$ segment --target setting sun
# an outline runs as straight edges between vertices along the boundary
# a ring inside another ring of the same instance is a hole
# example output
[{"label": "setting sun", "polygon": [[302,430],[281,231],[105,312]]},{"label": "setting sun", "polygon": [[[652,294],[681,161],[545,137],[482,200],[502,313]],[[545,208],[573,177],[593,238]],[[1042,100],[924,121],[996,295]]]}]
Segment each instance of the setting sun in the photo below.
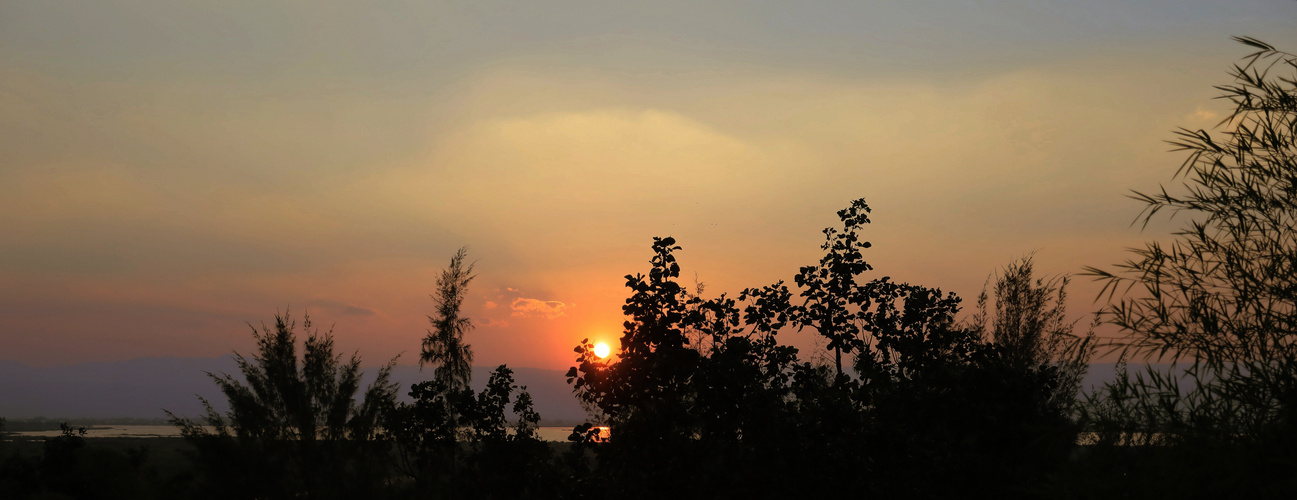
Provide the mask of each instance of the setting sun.
[{"label": "setting sun", "polygon": [[609,346],[605,343],[600,342],[595,345],[593,351],[596,356],[600,358],[606,358],[610,355],[610,350]]}]

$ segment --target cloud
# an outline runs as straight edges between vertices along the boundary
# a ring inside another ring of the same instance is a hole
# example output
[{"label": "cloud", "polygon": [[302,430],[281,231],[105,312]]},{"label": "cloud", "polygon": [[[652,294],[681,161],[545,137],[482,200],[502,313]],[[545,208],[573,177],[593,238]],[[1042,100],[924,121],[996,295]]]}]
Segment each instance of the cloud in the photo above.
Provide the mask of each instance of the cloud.
[{"label": "cloud", "polygon": [[372,316],[376,315],[376,312],[370,309],[352,305],[348,305],[341,309],[342,315],[357,316]]},{"label": "cloud", "polygon": [[509,324],[507,320],[503,320],[491,318],[481,318],[477,320],[479,326],[488,327],[497,327],[501,328],[508,327]]},{"label": "cloud", "polygon": [[1205,109],[1200,105],[1193,114],[1187,115],[1186,119],[1193,121],[1208,121],[1217,119],[1219,117],[1218,113]]},{"label": "cloud", "polygon": [[308,311],[312,308],[322,309],[337,314],[345,316],[358,316],[365,317],[376,316],[377,312],[371,309],[356,305],[332,300],[316,298],[307,302]]},{"label": "cloud", "polygon": [[564,316],[567,305],[559,301],[544,301],[536,299],[526,298],[515,298],[511,304],[512,316],[519,317],[539,317],[547,319],[553,319],[559,317]]}]

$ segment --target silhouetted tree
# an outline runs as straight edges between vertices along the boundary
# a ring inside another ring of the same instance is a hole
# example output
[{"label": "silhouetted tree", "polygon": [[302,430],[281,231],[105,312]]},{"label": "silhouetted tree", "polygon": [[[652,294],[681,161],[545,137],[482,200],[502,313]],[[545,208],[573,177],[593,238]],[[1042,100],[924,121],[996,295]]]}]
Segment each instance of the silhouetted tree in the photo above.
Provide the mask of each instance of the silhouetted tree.
[{"label": "silhouetted tree", "polygon": [[843,223],[843,229],[827,228],[823,230],[826,240],[820,247],[826,252],[817,265],[802,267],[794,278],[800,290],[799,296],[804,299],[803,304],[795,309],[794,322],[799,328],[812,327],[829,341],[826,348],[834,352],[835,367],[838,375],[843,376],[842,352],[851,353],[865,346],[857,321],[860,306],[868,307],[869,296],[859,293],[858,275],[873,268],[863,258],[862,250],[870,248],[870,242],[860,240],[859,231],[870,222],[868,216],[870,209],[863,198],[852,201],[850,206],[836,213]]},{"label": "silhouetted tree", "polygon": [[981,335],[1002,348],[1006,362],[1020,369],[1038,369],[1053,367],[1058,373],[1057,388],[1050,401],[1059,409],[1070,413],[1076,404],[1081,382],[1088,368],[1089,361],[1097,348],[1093,325],[1082,335],[1075,335],[1075,321],[1068,321],[1065,306],[1068,276],[1041,278],[1035,276],[1032,255],[1011,263],[987,282],[994,282],[990,293],[984,288],[977,301],[977,313],[970,319],[969,326]]},{"label": "silhouetted tree", "polygon": [[[1100,311],[1104,320],[1120,328],[1123,335],[1114,341],[1123,361],[1117,378],[1089,399],[1085,412],[1100,439],[1095,463],[1112,488],[1140,494],[1290,498],[1297,490],[1297,354],[1297,168],[1297,57],[1252,38],[1234,38],[1255,51],[1232,68],[1233,83],[1216,87],[1234,106],[1219,132],[1179,129],[1171,144],[1188,155],[1175,174],[1181,186],[1152,193],[1133,193],[1146,207],[1137,219],[1146,225],[1159,213],[1183,214],[1189,218],[1169,242],[1152,242],[1132,251],[1132,257],[1112,271],[1088,267],[1085,272],[1102,282],[1110,303]],[[1170,368],[1148,367],[1129,374],[1125,360],[1171,362]]]},{"label": "silhouetted tree", "polygon": [[[416,498],[506,498],[543,497],[558,484],[548,466],[549,446],[539,440],[536,428],[541,417],[535,412],[530,394],[514,382],[512,370],[503,364],[493,372],[484,390],[476,395],[469,387],[473,354],[463,337],[472,327],[471,319],[460,315],[475,265],[465,263],[467,248],[460,248],[437,281],[436,314],[428,316],[432,326],[422,343],[421,362],[436,365],[433,379],[412,385],[410,395],[414,402],[399,404],[383,423],[397,446],[398,469],[415,483],[405,492]],[[510,409],[514,424],[510,426]]]},{"label": "silhouetted tree", "polygon": [[[1171,372],[1146,372],[1134,378],[1121,378],[1108,389],[1110,409],[1145,422],[1139,436],[1150,439],[1174,439],[1186,433],[1212,432],[1222,439],[1272,441],[1277,432],[1289,439],[1297,436],[1297,296],[1297,130],[1297,57],[1251,38],[1235,38],[1257,51],[1233,68],[1234,83],[1217,87],[1234,105],[1234,111],[1222,121],[1223,133],[1180,129],[1172,144],[1189,154],[1176,173],[1182,189],[1133,194],[1147,205],[1140,217],[1146,225],[1159,212],[1185,213],[1191,217],[1170,243],[1149,243],[1114,271],[1087,267],[1088,273],[1103,282],[1112,302],[1100,312],[1106,321],[1121,328],[1124,334],[1116,343],[1125,359],[1138,356],[1176,363]],[[1180,388],[1182,374],[1193,382]]]},{"label": "silhouetted tree", "polygon": [[[859,276],[872,268],[862,260],[858,230],[867,220],[864,199],[839,212],[846,229],[828,229],[821,264],[802,268],[796,277],[800,294],[781,283],[743,290],[736,300],[722,295],[712,300],[689,294],[677,281],[679,269],[674,252],[680,249],[673,238],[655,238],[649,274],[627,275],[626,317],[620,350],[614,359],[597,359],[587,339],[575,348],[577,363],[567,376],[577,396],[604,411],[612,428],[609,440],[599,441],[589,423],[573,430],[574,450],[592,449],[599,455],[588,482],[607,486],[610,496],[641,498],[688,496],[766,498],[858,492],[908,498],[972,493],[1022,497],[1022,485],[1038,485],[1065,459],[1075,440],[1075,429],[1068,417],[1050,403],[1061,376],[1056,365],[1014,363],[1013,353],[955,320],[961,300],[953,294],[881,278],[865,282]],[[856,377],[837,367],[818,367],[797,360],[797,350],[775,341],[780,329],[810,326],[829,339],[836,354],[849,353]]]},{"label": "silhouetted tree", "polygon": [[679,267],[672,252],[679,249],[673,238],[654,238],[652,265],[649,275],[626,275],[627,285],[633,292],[622,309],[628,317],[617,354],[618,362],[611,364],[595,358],[586,340],[576,348],[580,365],[569,370],[568,376],[579,394],[615,419],[652,415],[649,419],[669,425],[684,425],[681,402],[678,397],[698,361],[700,353],[687,347],[688,340],[685,330],[687,291],[675,280],[679,275]]},{"label": "silhouetted tree", "polygon": [[464,265],[468,247],[462,247],[452,257],[449,267],[443,271],[437,282],[437,293],[432,295],[438,310],[428,318],[432,326],[423,340],[419,365],[431,364],[435,367],[434,378],[443,382],[445,386],[454,390],[466,389],[471,379],[472,353],[471,346],[464,341],[464,334],[473,328],[471,319],[459,316],[462,304],[467,295],[467,287],[474,277],[473,272],[474,264]]},{"label": "silhouetted tree", "polygon": [[[781,424],[790,422],[789,385],[796,350],[773,342],[774,330],[761,330],[786,320],[787,290],[781,295],[774,286],[762,291],[770,302],[782,302],[784,311],[768,314],[751,310],[748,325],[757,325],[747,332],[736,301],[723,295],[710,301],[691,295],[677,282],[679,266],[673,253],[680,248],[669,238],[654,238],[649,274],[626,275],[626,285],[632,291],[623,308],[627,318],[615,361],[596,358],[587,339],[576,347],[577,363],[567,374],[579,397],[599,408],[607,417],[613,431],[607,443],[594,443],[599,456],[594,484],[606,485],[609,495],[636,497],[738,495],[781,484],[784,474],[761,477],[750,473],[757,467],[778,468],[788,457],[779,455]],[[579,448],[596,435],[589,424],[573,430]]]},{"label": "silhouetted tree", "polygon": [[379,419],[393,406],[398,385],[389,381],[395,359],[379,370],[376,380],[365,390],[359,403],[354,399],[360,387],[360,357],[355,353],[344,363],[342,355],[335,355],[332,333],[313,330],[308,316],[303,323],[308,335],[299,360],[294,321],[287,313],[276,315],[273,330],[263,324],[261,332],[252,328],[259,350],[251,359],[235,354],[244,382],[228,374],[209,374],[229,402],[230,410],[224,416],[203,399],[207,414],[198,422],[168,413],[185,438],[197,447],[199,467],[205,481],[199,492],[215,497],[238,498],[350,498],[374,490],[386,472],[386,445],[378,439]]},{"label": "silhouetted tree", "polygon": [[386,417],[384,424],[397,445],[398,467],[414,483],[407,493],[416,498],[509,498],[546,497],[558,486],[549,462],[550,447],[540,440],[536,430],[541,416],[535,411],[530,393],[515,383],[512,370],[502,364],[494,370],[485,388],[475,395],[470,389],[450,390],[437,380],[413,384],[410,394],[414,402],[400,405]]},{"label": "silhouetted tree", "polygon": [[[659,494],[672,494],[673,483],[663,482],[689,468],[687,457],[680,455],[693,437],[697,415],[690,412],[692,396],[689,384],[703,354],[690,347],[685,328],[687,292],[677,281],[680,269],[672,252],[679,249],[673,238],[655,238],[649,274],[626,275],[626,286],[632,290],[622,309],[627,316],[615,363],[593,356],[593,346],[585,340],[575,348],[579,365],[568,370],[568,379],[581,399],[595,406],[608,417],[610,425],[619,431],[611,438],[617,446],[600,448],[600,473],[623,482],[613,491],[625,494],[648,488]],[[641,465],[657,461],[658,467],[646,468]]]},{"label": "silhouetted tree", "polygon": [[549,464],[550,447],[541,441],[537,432],[540,416],[534,409],[532,398],[525,387],[515,384],[512,370],[502,364],[493,371],[485,388],[477,394],[475,404],[469,405],[465,412],[472,435],[469,442],[474,452],[467,458],[472,472],[469,489],[478,498],[544,498],[553,496],[557,486],[557,478]]},{"label": "silhouetted tree", "polygon": [[[869,333],[869,341],[855,358],[860,384],[855,397],[863,402],[867,426],[866,439],[878,479],[871,488],[883,497],[932,498],[964,494],[1001,498],[1023,496],[1022,487],[1039,484],[1064,461],[1075,440],[1075,430],[1064,412],[1050,404],[1058,379],[1057,369],[1048,365],[1024,366],[1013,361],[1008,351],[955,320],[961,299],[938,290],[879,279],[865,285],[873,299],[872,307],[863,314],[862,330]],[[928,477],[941,477],[942,481],[927,481]]]},{"label": "silhouetted tree", "polygon": [[[1006,331],[1000,344],[955,320],[961,301],[955,294],[881,277],[866,281],[860,276],[873,268],[861,258],[869,243],[861,241],[860,229],[868,222],[868,206],[862,198],[838,213],[843,229],[825,228],[824,256],[818,265],[803,267],[796,278],[804,304],[788,308],[793,324],[813,327],[828,339],[839,374],[835,383],[855,401],[866,432],[856,442],[870,450],[871,467],[878,473],[872,487],[875,492],[906,497],[978,492],[1004,496],[1016,485],[1039,482],[1065,458],[1074,441],[1075,428],[1068,417],[1077,365],[1027,360],[1048,357],[1062,341],[1049,334],[1039,343],[1031,332],[1019,331],[1017,341]],[[850,353],[858,379],[847,379],[839,366],[842,352]],[[947,480],[936,484],[922,479],[923,475],[935,473]],[[1024,310],[1018,319],[1052,312]],[[944,484],[961,486],[946,491]]]}]

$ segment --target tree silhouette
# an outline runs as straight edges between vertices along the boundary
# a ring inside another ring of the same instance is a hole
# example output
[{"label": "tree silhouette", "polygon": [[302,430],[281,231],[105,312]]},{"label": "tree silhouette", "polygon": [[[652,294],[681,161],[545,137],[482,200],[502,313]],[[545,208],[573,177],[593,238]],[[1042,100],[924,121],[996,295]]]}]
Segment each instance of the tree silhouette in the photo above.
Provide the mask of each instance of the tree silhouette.
[{"label": "tree silhouette", "polygon": [[[777,469],[787,458],[774,453],[786,439],[780,424],[789,422],[788,383],[796,350],[773,342],[774,331],[744,331],[737,302],[724,296],[708,300],[689,295],[677,279],[681,273],[674,252],[680,249],[673,238],[654,238],[648,274],[626,275],[626,285],[631,292],[623,307],[626,319],[616,360],[597,359],[587,339],[575,348],[578,365],[569,369],[568,378],[578,396],[604,413],[613,430],[608,442],[592,443],[599,456],[592,483],[606,485],[609,495],[636,498],[688,496],[740,495],[782,482],[785,475],[767,475],[764,481],[749,473],[759,464]],[[575,451],[597,438],[597,430],[588,424],[574,428]],[[753,312],[754,323],[765,314]]]},{"label": "tree silhouette", "polygon": [[550,450],[538,437],[537,428],[540,416],[534,409],[531,395],[514,381],[512,370],[502,364],[491,373],[484,390],[476,394],[469,388],[472,358],[471,346],[464,342],[464,336],[472,327],[471,319],[461,316],[461,308],[467,295],[467,287],[473,278],[473,264],[465,264],[467,247],[458,250],[437,281],[436,314],[428,316],[432,327],[422,341],[421,362],[435,365],[434,379],[412,385],[410,393],[413,402],[399,404],[383,423],[396,445],[398,469],[414,482],[404,491],[417,498],[517,498],[558,487],[547,467]]},{"label": "tree silhouette", "polygon": [[[1182,185],[1150,194],[1137,192],[1132,196],[1146,204],[1139,218],[1145,225],[1161,212],[1191,217],[1170,243],[1150,242],[1113,271],[1087,267],[1087,273],[1102,282],[1111,302],[1100,312],[1106,321],[1121,328],[1125,335],[1116,341],[1124,359],[1139,357],[1173,362],[1172,371],[1150,370],[1131,378],[1121,377],[1107,388],[1109,416],[1143,427],[1125,436],[1145,440],[1175,440],[1195,434],[1229,442],[1273,443],[1297,437],[1297,272],[1297,57],[1252,38],[1235,38],[1255,51],[1232,69],[1233,83],[1217,87],[1234,106],[1220,133],[1180,129],[1171,144],[1188,155],[1175,174]],[[1191,382],[1181,388],[1182,376]]]},{"label": "tree silhouette", "polygon": [[259,349],[250,359],[236,353],[236,362],[245,381],[228,374],[209,374],[229,402],[230,410],[223,416],[204,399],[206,414],[198,423],[167,412],[186,440],[197,446],[200,471],[206,475],[204,494],[220,497],[286,497],[303,495],[313,498],[342,498],[361,494],[375,487],[386,472],[386,446],[376,440],[381,416],[393,406],[398,385],[389,381],[395,359],[379,370],[376,380],[365,390],[359,403],[354,399],[360,387],[360,357],[355,353],[344,363],[342,355],[335,355],[332,331],[314,331],[308,315],[302,324],[308,334],[299,360],[294,319],[287,313],[276,315],[273,329],[263,324],[261,331],[251,327]]},{"label": "tree silhouette", "polygon": [[[1100,312],[1103,320],[1120,328],[1121,334],[1112,344],[1121,357],[1117,378],[1090,396],[1081,408],[1098,441],[1076,474],[1101,480],[1088,482],[1093,495],[1222,496],[1258,498],[1291,498],[1297,490],[1297,379],[1297,191],[1297,57],[1253,38],[1237,37],[1237,41],[1255,50],[1231,69],[1232,83],[1216,87],[1235,109],[1212,131],[1179,129],[1170,143],[1187,155],[1173,177],[1179,185],[1131,195],[1146,206],[1136,220],[1146,225],[1159,214],[1186,217],[1181,229],[1172,233],[1170,242],[1149,242],[1112,270],[1089,267],[1084,271],[1103,284],[1108,303]],[[1129,371],[1126,360],[1171,363]]]},{"label": "tree silhouette", "polygon": [[626,275],[626,286],[633,291],[623,308],[626,317],[616,363],[609,363],[594,356],[587,338],[576,349],[580,366],[569,369],[568,378],[582,398],[616,420],[635,415],[639,421],[650,421],[672,425],[685,425],[682,402],[678,396],[686,391],[684,385],[697,365],[701,353],[688,347],[689,340],[685,330],[688,297],[686,290],[674,279],[679,277],[679,267],[673,254],[678,249],[673,238],[654,238],[650,274]]},{"label": "tree silhouette", "polygon": [[[781,283],[743,290],[736,299],[689,294],[680,283],[674,238],[654,238],[648,274],[626,275],[625,324],[618,355],[612,359],[596,358],[587,339],[575,348],[577,364],[566,374],[578,397],[607,414],[612,436],[600,441],[590,423],[573,429],[574,450],[594,449],[598,457],[584,484],[606,484],[610,496],[636,498],[677,497],[775,497],[861,493],[900,498],[948,496],[971,493],[1015,498],[1023,485],[1041,485],[1064,464],[1075,443],[1076,426],[1055,394],[1075,395],[1073,384],[1064,392],[1063,364],[1054,359],[1063,332],[1058,290],[1042,282],[1032,283],[1030,264],[1010,266],[1001,297],[1001,343],[957,320],[961,302],[956,294],[881,278],[865,281],[859,275],[873,268],[863,261],[859,229],[867,222],[868,207],[861,198],[839,213],[844,229],[826,229],[825,255],[817,265],[800,268],[795,291]],[[829,339],[838,364],[848,354],[850,365],[821,367],[798,361],[796,349],[776,342],[780,329],[812,327]],[[1031,325],[1009,332],[1011,315]],[[1018,297],[1011,288],[1023,284],[1028,298]]]},{"label": "tree silhouette", "polygon": [[383,423],[397,447],[398,469],[414,482],[405,491],[417,498],[520,498],[526,492],[550,491],[559,486],[548,466],[550,449],[537,435],[537,426],[541,417],[534,409],[532,399],[526,388],[516,385],[511,368],[501,365],[493,371],[484,389],[475,395],[470,389],[450,390],[437,380],[413,384],[410,394],[414,401],[400,404]]},{"label": "tree silhouette", "polygon": [[850,206],[836,213],[843,223],[843,229],[827,228],[823,230],[826,240],[820,247],[826,252],[817,265],[802,267],[794,278],[801,291],[799,295],[804,303],[794,310],[794,322],[799,328],[810,327],[830,341],[826,348],[834,352],[835,367],[838,375],[843,376],[842,353],[856,351],[864,346],[857,320],[860,306],[869,300],[867,296],[859,294],[858,275],[873,268],[863,258],[862,250],[870,248],[871,244],[860,240],[859,231],[870,222],[868,216],[870,209],[863,198],[852,201]]},{"label": "tree silhouette", "polygon": [[452,257],[449,267],[444,270],[437,281],[437,293],[432,295],[437,307],[436,312],[428,317],[432,327],[423,339],[419,365],[431,364],[435,367],[434,378],[453,390],[466,389],[470,381],[473,357],[471,346],[464,341],[464,334],[473,328],[470,318],[460,317],[460,310],[467,295],[467,287],[474,277],[473,272],[474,264],[465,265],[467,247],[462,247]]},{"label": "tree silhouette", "polygon": [[1093,324],[1085,335],[1074,334],[1075,323],[1067,320],[1065,303],[1067,286],[1070,281],[1068,275],[1042,279],[1035,276],[1033,257],[1029,255],[1007,265],[1002,271],[987,280],[994,285],[990,293],[984,288],[977,301],[977,310],[968,325],[983,337],[1002,348],[1006,362],[1020,369],[1038,369],[1051,366],[1058,370],[1059,379],[1051,404],[1069,413],[1075,406],[1082,379],[1088,368],[1089,361],[1097,348]]}]

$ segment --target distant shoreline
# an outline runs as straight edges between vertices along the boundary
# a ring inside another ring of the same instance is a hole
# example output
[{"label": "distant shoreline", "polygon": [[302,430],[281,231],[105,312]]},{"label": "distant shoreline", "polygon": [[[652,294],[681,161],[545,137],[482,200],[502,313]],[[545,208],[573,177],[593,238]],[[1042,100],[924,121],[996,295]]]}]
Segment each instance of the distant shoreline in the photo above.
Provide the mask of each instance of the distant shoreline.
[{"label": "distant shoreline", "polygon": [[[107,439],[134,438],[145,439],[178,439],[182,437],[178,427],[165,423],[161,425],[105,425],[87,426],[73,425],[74,429],[84,427],[87,431],[84,437],[92,440]],[[20,430],[6,428],[4,440],[32,440],[58,437],[61,433],[61,429],[57,423],[51,428],[32,428]],[[572,426],[542,426],[537,429],[541,441],[551,442],[567,442],[567,438],[572,432]]]},{"label": "distant shoreline", "polygon": [[171,425],[170,420],[163,418],[132,418],[128,417],[114,418],[58,418],[37,417],[21,419],[6,419],[4,423],[4,432],[10,433],[49,431],[57,431],[61,429],[61,424],[66,423],[74,428],[84,427],[88,430],[110,426],[130,425],[135,426],[164,426]]},{"label": "distant shoreline", "polygon": [[[46,431],[57,431],[61,429],[61,424],[66,423],[74,428],[84,427],[88,430],[108,427],[129,426],[173,426],[172,422],[166,418],[136,418],[128,417],[106,418],[63,418],[35,417],[33,418],[5,419],[3,431],[7,433],[39,432]],[[585,422],[569,420],[548,420],[542,419],[539,423],[539,427],[565,427],[570,429]]]}]

